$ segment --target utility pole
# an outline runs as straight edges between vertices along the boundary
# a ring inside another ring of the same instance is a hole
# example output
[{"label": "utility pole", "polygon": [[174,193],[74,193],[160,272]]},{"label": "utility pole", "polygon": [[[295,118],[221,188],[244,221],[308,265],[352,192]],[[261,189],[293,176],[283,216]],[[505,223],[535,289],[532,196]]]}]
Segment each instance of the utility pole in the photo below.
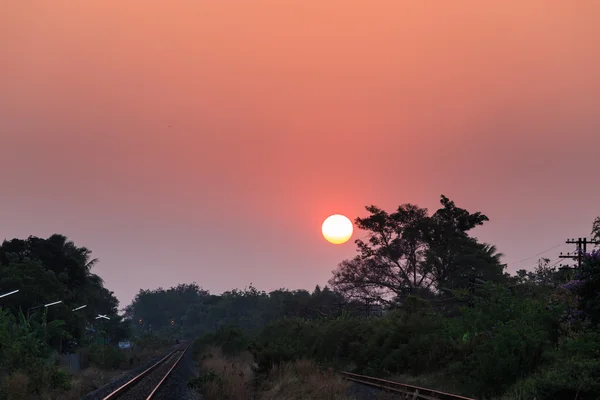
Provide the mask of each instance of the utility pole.
[{"label": "utility pole", "polygon": [[558,269],[581,269],[582,264],[583,256],[587,251],[587,244],[594,245],[600,244],[600,241],[592,240],[585,238],[578,238],[577,240],[573,239],[569,239],[565,242],[568,244],[576,244],[577,246],[576,254],[573,254],[570,252],[565,255],[561,252],[558,258],[577,260],[577,267],[571,268],[567,266],[562,266]]}]

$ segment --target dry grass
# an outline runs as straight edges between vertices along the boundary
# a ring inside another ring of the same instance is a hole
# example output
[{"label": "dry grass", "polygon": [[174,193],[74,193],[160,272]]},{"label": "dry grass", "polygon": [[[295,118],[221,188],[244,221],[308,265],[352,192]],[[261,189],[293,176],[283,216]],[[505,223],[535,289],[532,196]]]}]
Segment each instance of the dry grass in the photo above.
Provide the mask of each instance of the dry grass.
[{"label": "dry grass", "polygon": [[275,367],[269,372],[266,384],[268,387],[258,395],[259,399],[264,400],[302,400],[306,399],[325,400],[348,399],[348,392],[351,384],[343,379],[333,371],[319,369],[315,362],[305,360],[302,360],[291,363],[283,364]]},{"label": "dry grass", "polygon": [[201,377],[205,378],[201,385],[201,391],[205,399],[209,400],[218,399],[237,399],[242,400],[251,398],[250,383],[253,377],[252,367],[253,359],[251,353],[245,352],[235,357],[227,357],[223,355],[219,348],[211,347],[206,352],[201,355],[199,362],[200,368],[202,373]]},{"label": "dry grass", "polygon": [[247,399],[272,400],[327,400],[348,399],[348,390],[351,384],[344,380],[332,371],[321,371],[313,361],[299,361],[283,364],[272,369],[259,389],[253,386],[254,381],[252,366],[254,362],[252,354],[245,352],[235,357],[225,357],[218,348],[211,347],[200,356],[199,363],[201,374],[199,379],[201,392],[206,400],[229,399],[243,400]]},{"label": "dry grass", "polygon": [[74,375],[72,381],[72,388],[67,392],[62,392],[60,399],[70,400],[78,399],[110,382],[123,374],[123,371],[105,371],[92,366]]},{"label": "dry grass", "polygon": [[[161,356],[171,347],[156,349],[134,349],[126,355],[125,359],[121,364],[117,370],[104,370],[93,366],[89,366],[89,356],[84,348],[81,352],[81,364],[84,368],[79,372],[72,375],[71,385],[71,389],[67,391],[55,389],[36,395],[29,392],[29,377],[25,374],[21,372],[14,373],[5,377],[0,383],[7,396],[7,400],[27,400],[31,399],[46,400],[73,400],[80,399],[87,394],[118,378],[129,371],[139,366],[148,362],[153,358]],[[54,361],[58,364],[58,358]]]},{"label": "dry grass", "polygon": [[129,371],[138,367],[148,362],[153,358],[164,355],[168,348],[160,349],[134,349],[129,353],[119,367],[119,370],[105,370],[92,366],[88,367],[73,375],[72,383],[72,387],[69,391],[58,394],[51,397],[62,400],[76,400],[122,376]]},{"label": "dry grass", "polygon": [[29,393],[28,389],[29,379],[27,375],[20,372],[16,372],[6,377],[5,384],[6,391],[7,397],[10,400],[24,399],[25,400],[34,398],[34,396]]}]

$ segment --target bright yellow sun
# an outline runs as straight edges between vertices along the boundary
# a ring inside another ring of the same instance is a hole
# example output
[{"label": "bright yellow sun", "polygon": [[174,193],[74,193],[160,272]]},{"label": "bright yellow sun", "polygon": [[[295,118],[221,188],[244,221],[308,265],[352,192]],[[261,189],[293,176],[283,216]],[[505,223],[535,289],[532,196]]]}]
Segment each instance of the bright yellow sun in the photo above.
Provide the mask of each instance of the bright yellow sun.
[{"label": "bright yellow sun", "polygon": [[342,244],[346,242],[351,238],[353,231],[353,226],[351,221],[347,217],[342,215],[337,214],[329,216],[323,223],[322,228],[322,232],[325,239],[331,243],[336,244]]}]

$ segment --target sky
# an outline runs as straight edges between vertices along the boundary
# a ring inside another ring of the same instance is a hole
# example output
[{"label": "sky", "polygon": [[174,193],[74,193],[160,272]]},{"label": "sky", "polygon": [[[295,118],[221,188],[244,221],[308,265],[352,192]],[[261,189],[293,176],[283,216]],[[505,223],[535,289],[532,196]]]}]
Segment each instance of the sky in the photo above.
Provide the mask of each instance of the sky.
[{"label": "sky", "polygon": [[597,158],[600,145],[600,52],[598,48],[600,3],[594,0],[462,0],[443,2],[384,0],[49,0],[5,1],[0,18],[0,240],[62,233],[101,260],[95,269],[125,307],[140,288],[167,287],[192,280],[214,293],[251,284],[263,290],[308,288],[327,282],[338,263],[357,254],[353,241],[336,247],[321,237],[321,224],[328,215],[366,216],[365,205],[375,204],[389,211],[406,202],[436,210],[442,193],[470,211],[483,211],[491,220],[473,233],[481,240],[496,245],[511,271],[535,266],[536,254],[562,244],[542,254],[554,260],[560,251],[572,251],[565,239],[589,235],[593,219],[600,214]]}]

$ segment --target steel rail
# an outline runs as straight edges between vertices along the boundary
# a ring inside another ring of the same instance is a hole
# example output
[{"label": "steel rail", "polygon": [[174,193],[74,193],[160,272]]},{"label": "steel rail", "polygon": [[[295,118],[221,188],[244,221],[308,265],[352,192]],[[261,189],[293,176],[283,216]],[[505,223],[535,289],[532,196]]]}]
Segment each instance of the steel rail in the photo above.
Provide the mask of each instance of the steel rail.
[{"label": "steel rail", "polygon": [[154,370],[168,361],[176,352],[181,351],[182,354],[179,357],[160,381],[154,388],[146,400],[150,400],[173,370],[179,363],[189,346],[184,347],[183,344],[178,346],[167,354],[161,359],[145,370],[132,378],[103,398],[103,400],[113,400],[124,394],[128,390]]},{"label": "steel rail", "polygon": [[172,372],[177,366],[185,354],[186,350],[187,351],[188,347],[185,347],[181,353],[181,354],[175,362],[167,372],[156,386],[148,396],[146,400],[150,400],[154,395],[156,391],[160,388],[165,380],[169,377]]},{"label": "steel rail", "polygon": [[405,384],[398,382],[341,371],[338,371],[345,379],[368,386],[374,387],[378,389],[404,394],[406,398],[432,400],[474,400],[474,399],[462,396],[416,386]]}]

